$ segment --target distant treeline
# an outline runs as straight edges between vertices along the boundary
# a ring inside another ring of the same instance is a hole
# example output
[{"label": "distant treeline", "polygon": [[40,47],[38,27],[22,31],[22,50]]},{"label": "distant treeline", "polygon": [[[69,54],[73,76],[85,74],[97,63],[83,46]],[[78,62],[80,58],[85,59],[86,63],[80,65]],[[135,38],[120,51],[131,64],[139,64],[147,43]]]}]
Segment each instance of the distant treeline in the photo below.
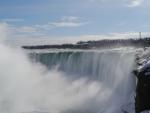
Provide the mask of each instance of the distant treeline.
[{"label": "distant treeline", "polygon": [[121,39],[109,40],[109,39],[94,41],[82,41],[78,42],[75,44],[70,44],[54,45],[43,45],[27,46],[21,46],[25,49],[48,49],[52,48],[61,49],[87,49],[102,48],[107,48],[122,47],[150,47],[150,37],[145,37],[147,38],[129,39]]}]

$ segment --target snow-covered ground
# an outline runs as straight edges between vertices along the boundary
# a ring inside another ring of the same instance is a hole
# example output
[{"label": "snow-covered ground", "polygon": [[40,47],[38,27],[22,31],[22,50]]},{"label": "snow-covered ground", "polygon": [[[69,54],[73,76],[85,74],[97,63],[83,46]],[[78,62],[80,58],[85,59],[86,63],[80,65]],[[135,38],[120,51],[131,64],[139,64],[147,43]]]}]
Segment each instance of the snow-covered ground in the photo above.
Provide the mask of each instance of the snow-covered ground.
[{"label": "snow-covered ground", "polygon": [[150,67],[150,48],[147,48],[143,49],[138,49],[137,52],[136,57],[137,69],[140,71],[144,70],[145,68]]}]

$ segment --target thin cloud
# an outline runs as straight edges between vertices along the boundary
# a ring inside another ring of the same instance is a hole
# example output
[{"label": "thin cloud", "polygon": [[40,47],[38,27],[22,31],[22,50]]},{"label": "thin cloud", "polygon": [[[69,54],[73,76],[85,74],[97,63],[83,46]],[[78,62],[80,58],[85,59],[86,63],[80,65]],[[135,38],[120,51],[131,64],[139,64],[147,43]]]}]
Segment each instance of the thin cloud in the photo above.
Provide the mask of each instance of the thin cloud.
[{"label": "thin cloud", "polygon": [[[81,18],[73,16],[66,16],[62,17],[59,21],[54,22],[50,22],[46,24],[41,24],[25,26],[19,26],[12,24],[8,23],[10,22],[5,22],[10,24],[7,25],[9,25],[9,29],[14,36],[25,37],[31,37],[44,36],[42,35],[46,36],[44,35],[49,34],[48,32],[53,29],[58,28],[71,28],[83,26],[84,25],[89,23],[87,22],[83,22],[82,23]],[[15,20],[8,20],[11,21],[17,21],[17,19]],[[19,19],[18,20],[19,22]]]},{"label": "thin cloud", "polygon": [[145,0],[132,0],[128,5],[128,7],[137,7],[141,5],[144,1]]},{"label": "thin cloud", "polygon": [[79,27],[88,23],[89,22],[80,22],[80,21],[79,17],[69,16],[67,17],[63,17],[60,21],[54,22],[50,22],[49,25],[51,25],[55,27]]},{"label": "thin cloud", "polygon": [[78,27],[84,25],[86,23],[82,23],[72,22],[65,22],[61,21],[63,22],[54,22],[49,24],[56,27]]},{"label": "thin cloud", "polygon": [[8,18],[6,19],[1,20],[4,22],[20,22],[24,21],[24,19],[18,18]]},{"label": "thin cloud", "polygon": [[29,33],[33,33],[37,31],[37,28],[36,27],[28,26],[24,26],[19,29],[17,30],[20,32]]},{"label": "thin cloud", "polygon": [[32,33],[39,32],[48,31],[55,28],[68,28],[79,27],[87,24],[90,22],[81,22],[80,18],[79,17],[71,16],[64,16],[66,17],[62,17],[59,21],[51,22],[50,22],[46,24],[40,24],[28,26],[23,26],[19,28],[17,26],[16,29],[14,26],[14,30],[15,29],[19,32],[26,33]]},{"label": "thin cloud", "polygon": [[91,3],[101,3],[108,4],[122,6],[131,7],[133,7],[131,8],[140,6],[146,1],[144,0],[88,0],[90,4]]},{"label": "thin cloud", "polygon": [[64,18],[63,16],[61,20],[64,21],[72,21],[70,22],[75,21],[79,21],[80,20],[79,17],[73,16],[64,16]]}]

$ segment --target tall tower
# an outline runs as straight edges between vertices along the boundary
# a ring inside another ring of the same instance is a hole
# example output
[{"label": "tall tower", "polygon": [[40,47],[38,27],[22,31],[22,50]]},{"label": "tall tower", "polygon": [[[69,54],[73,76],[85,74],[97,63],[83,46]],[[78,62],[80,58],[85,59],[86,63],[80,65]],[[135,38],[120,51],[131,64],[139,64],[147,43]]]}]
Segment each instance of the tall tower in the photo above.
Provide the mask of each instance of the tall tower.
[{"label": "tall tower", "polygon": [[141,40],[142,36],[141,32],[139,32],[139,33],[139,37]]}]

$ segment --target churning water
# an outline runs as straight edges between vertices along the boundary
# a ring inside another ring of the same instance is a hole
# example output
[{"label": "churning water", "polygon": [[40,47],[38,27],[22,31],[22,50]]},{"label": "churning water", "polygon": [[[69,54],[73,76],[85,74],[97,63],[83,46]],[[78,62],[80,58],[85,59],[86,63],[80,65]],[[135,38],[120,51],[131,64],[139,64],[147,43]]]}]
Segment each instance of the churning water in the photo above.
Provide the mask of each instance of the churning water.
[{"label": "churning water", "polygon": [[126,111],[133,113],[134,111],[134,100],[135,79],[131,72],[134,67],[134,51],[117,50],[97,51],[56,51],[52,51],[44,53],[42,52],[31,52],[30,54],[26,55],[19,50],[15,50],[0,44],[0,49],[1,53],[0,58],[0,113],[123,113]]}]

